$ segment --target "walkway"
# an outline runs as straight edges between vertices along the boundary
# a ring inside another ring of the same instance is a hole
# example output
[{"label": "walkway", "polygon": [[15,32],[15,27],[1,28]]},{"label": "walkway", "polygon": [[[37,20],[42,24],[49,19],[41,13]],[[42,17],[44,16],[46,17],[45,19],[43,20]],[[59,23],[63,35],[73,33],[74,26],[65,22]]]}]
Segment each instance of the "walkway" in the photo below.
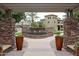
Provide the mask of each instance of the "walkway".
[{"label": "walkway", "polygon": [[58,51],[55,49],[55,45],[54,36],[52,37],[50,37],[42,39],[35,39],[25,38],[24,41],[24,46],[22,51],[16,51],[16,49],[15,49],[7,54],[5,55],[8,56],[72,56],[72,54],[63,49],[62,51]]}]

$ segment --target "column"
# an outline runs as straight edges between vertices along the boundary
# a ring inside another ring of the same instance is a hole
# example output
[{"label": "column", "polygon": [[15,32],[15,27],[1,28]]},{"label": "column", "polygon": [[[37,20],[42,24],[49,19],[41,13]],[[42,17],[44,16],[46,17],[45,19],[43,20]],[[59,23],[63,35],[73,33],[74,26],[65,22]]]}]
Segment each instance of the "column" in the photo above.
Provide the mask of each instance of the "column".
[{"label": "column", "polygon": [[10,9],[5,9],[5,13],[6,13],[5,17],[11,17],[11,14],[12,10]]},{"label": "column", "polygon": [[73,9],[67,9],[67,17],[73,17]]}]

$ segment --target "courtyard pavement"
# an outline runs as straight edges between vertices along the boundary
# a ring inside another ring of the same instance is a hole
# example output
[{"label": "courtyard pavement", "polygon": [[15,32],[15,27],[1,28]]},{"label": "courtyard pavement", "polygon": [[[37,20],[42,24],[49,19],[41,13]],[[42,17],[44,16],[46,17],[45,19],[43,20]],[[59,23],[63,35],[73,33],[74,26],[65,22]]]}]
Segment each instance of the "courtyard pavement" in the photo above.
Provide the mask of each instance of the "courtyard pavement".
[{"label": "courtyard pavement", "polygon": [[41,39],[37,39],[27,38],[25,36],[24,41],[23,50],[22,51],[18,51],[15,49],[12,51],[11,51],[4,56],[74,56],[72,54],[68,52],[64,49],[61,50],[63,51],[57,51],[55,45],[55,40],[54,36],[50,36],[52,37],[49,37]]}]

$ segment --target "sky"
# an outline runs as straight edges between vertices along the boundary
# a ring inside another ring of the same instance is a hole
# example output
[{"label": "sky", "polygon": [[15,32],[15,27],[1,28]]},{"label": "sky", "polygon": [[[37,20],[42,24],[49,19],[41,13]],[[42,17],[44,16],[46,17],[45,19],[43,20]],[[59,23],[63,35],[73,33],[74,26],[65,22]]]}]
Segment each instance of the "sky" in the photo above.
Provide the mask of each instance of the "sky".
[{"label": "sky", "polygon": [[41,19],[45,19],[46,14],[47,15],[51,15],[49,14],[57,15],[62,21],[65,17],[63,16],[67,14],[64,12],[37,12],[36,15],[40,18],[35,19],[36,22],[40,21]]},{"label": "sky", "polygon": [[63,16],[67,14],[63,12],[38,12],[37,15],[38,17],[39,15],[40,19],[44,19],[45,17],[43,16],[53,14],[58,16],[59,18],[63,19],[65,17]]}]

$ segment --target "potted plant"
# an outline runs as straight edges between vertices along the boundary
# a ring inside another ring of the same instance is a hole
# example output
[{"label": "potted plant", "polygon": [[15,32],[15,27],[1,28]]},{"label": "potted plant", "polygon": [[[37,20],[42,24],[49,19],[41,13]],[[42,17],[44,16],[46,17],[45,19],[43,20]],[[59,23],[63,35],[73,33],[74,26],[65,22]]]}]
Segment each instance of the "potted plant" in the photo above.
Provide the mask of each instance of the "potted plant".
[{"label": "potted plant", "polygon": [[74,49],[75,47],[75,53],[78,57],[79,55],[79,42],[78,40],[75,44]]},{"label": "potted plant", "polygon": [[56,48],[58,50],[62,50],[63,41],[63,37],[59,35],[62,33],[59,31],[58,31],[54,33],[57,35],[55,36]]},{"label": "potted plant", "polygon": [[[22,50],[23,44],[23,37],[24,39],[22,32],[17,32],[15,33],[16,39],[16,44],[17,50]],[[19,23],[23,18],[24,20],[24,15],[25,17],[24,13],[18,12],[13,12],[15,11],[11,12],[11,17],[14,18],[16,23]]]},{"label": "potted plant", "polygon": [[24,39],[22,32],[17,32],[15,33],[16,37],[16,44],[17,50],[22,50],[23,44],[23,37]]},{"label": "potted plant", "polygon": [[0,56],[4,55],[3,54],[2,44],[0,44]]}]

